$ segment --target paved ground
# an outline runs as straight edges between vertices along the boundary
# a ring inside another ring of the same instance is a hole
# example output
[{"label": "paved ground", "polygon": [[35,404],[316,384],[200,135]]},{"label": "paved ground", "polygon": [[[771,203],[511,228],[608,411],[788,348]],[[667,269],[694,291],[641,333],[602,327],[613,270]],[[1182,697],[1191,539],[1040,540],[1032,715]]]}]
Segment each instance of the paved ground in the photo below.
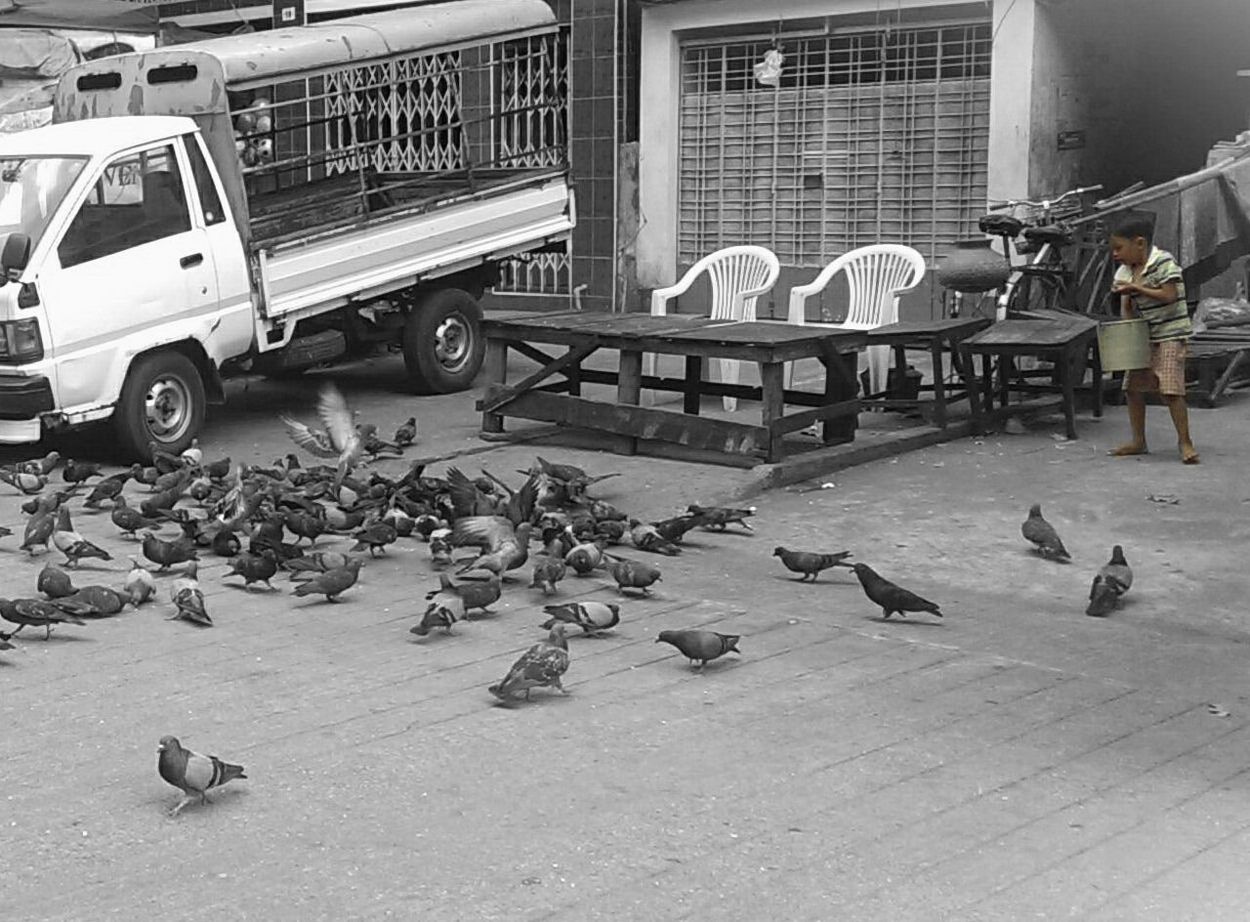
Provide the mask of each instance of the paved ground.
[{"label": "paved ground", "polygon": [[[494,616],[459,625],[453,637],[410,635],[433,577],[424,545],[403,543],[369,566],[340,605],[310,602],[224,584],[216,561],[201,570],[216,628],[166,621],[168,602],[56,633],[46,644],[34,631],[1,657],[3,919],[263,919],[792,920],[1245,919],[1250,890],[1242,865],[1250,836],[1250,691],[1245,596],[1247,398],[1194,414],[1202,467],[1175,463],[1161,410],[1150,411],[1157,455],[1113,462],[1102,453],[1125,433],[1122,409],[1082,423],[1079,442],[1056,441],[1058,426],[943,445],[758,498],[755,534],[696,534],[682,557],[668,561],[654,597],[624,599],[624,622],[611,638],[573,640],[568,698],[537,693],[531,706],[498,708],[485,690],[541,632],[538,590],[510,588]],[[747,486],[749,472],[551,448],[541,452],[623,476],[603,483],[598,495],[646,517]],[[799,585],[769,556],[773,546],[842,549],[942,604],[946,619],[881,623],[845,571]],[[468,397],[404,400],[386,389],[393,362],[360,370],[345,386],[363,416],[392,426],[414,411],[425,431],[416,455],[482,449]],[[209,455],[268,461],[288,448],[272,414],[306,407],[313,381],[237,389],[230,412],[215,413],[204,447]],[[178,797],[155,773],[155,742],[163,733],[245,764],[250,776],[172,821],[163,813]],[[1123,543],[1138,579],[1123,608],[1104,621],[1082,615],[1088,581],[1115,542]],[[652,643],[657,630],[698,624],[742,635],[741,650],[696,675],[670,647]],[[1030,502],[1041,501],[1076,558],[1065,567],[1027,553],[1018,527]],[[116,552],[115,563],[83,568],[76,581],[118,583],[135,547],[75,504],[75,524]],[[14,551],[12,537],[1,545],[3,595],[31,594],[41,562]],[[458,463],[509,477],[536,449],[498,445]],[[603,579],[564,582],[559,598],[619,599]],[[2,495],[0,521],[20,528],[17,496]]]}]

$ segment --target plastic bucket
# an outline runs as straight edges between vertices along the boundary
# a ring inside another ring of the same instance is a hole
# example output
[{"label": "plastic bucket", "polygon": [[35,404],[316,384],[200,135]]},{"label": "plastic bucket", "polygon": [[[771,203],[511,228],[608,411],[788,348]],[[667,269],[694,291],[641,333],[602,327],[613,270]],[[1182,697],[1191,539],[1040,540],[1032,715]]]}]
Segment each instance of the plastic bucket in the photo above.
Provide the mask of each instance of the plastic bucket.
[{"label": "plastic bucket", "polygon": [[1124,320],[1102,322],[1099,327],[1098,338],[1101,366],[1104,371],[1125,371],[1148,368],[1151,358],[1148,322],[1144,319],[1135,318]]}]

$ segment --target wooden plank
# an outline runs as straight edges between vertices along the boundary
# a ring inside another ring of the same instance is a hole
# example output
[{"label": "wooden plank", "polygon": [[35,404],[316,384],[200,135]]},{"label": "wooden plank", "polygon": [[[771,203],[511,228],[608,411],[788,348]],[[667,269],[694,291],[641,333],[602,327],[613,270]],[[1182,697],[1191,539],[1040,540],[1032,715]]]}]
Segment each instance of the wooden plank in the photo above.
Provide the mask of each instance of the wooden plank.
[{"label": "wooden plank", "polygon": [[803,430],[814,424],[841,417],[857,415],[861,409],[861,402],[857,399],[821,405],[813,409],[787,414],[774,422],[772,428],[775,433],[782,434]]},{"label": "wooden plank", "polygon": [[[579,347],[572,347],[562,356],[550,362],[517,383],[505,389],[515,394],[528,390],[537,384],[571,366],[575,366],[599,348],[597,342],[591,342]],[[501,391],[494,399],[482,401],[481,409],[486,413],[496,410],[510,399]]]},{"label": "wooden plank", "polygon": [[870,344],[888,344],[916,342],[918,348],[924,347],[931,337],[946,339],[957,340],[973,334],[989,326],[991,322],[988,318],[939,318],[931,320],[921,320],[901,321],[867,330],[867,339]]},{"label": "wooden plank", "polygon": [[1246,351],[1239,351],[1233,356],[1225,370],[1216,381],[1210,392],[1210,397],[1213,403],[1219,400],[1231,381],[1234,374],[1246,357]]},{"label": "wooden plank", "polygon": [[[764,456],[769,433],[763,427],[631,405],[611,404],[575,397],[530,390],[517,396],[507,404],[507,416],[560,424],[633,438],[676,443],[693,448],[741,455]],[[486,399],[493,396],[494,388],[487,387]]]}]

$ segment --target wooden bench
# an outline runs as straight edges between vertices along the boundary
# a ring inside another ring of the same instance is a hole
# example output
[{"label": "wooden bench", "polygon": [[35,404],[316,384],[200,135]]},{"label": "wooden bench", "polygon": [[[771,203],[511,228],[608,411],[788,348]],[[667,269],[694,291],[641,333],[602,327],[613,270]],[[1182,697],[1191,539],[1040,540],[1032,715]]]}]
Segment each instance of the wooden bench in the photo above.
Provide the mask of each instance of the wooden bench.
[{"label": "wooden bench", "polygon": [[1226,327],[1208,330],[1194,335],[1190,340],[1187,367],[1187,400],[1191,405],[1203,407],[1215,407],[1231,386],[1240,380],[1250,378],[1250,363],[1246,360],[1250,351],[1250,328]]}]

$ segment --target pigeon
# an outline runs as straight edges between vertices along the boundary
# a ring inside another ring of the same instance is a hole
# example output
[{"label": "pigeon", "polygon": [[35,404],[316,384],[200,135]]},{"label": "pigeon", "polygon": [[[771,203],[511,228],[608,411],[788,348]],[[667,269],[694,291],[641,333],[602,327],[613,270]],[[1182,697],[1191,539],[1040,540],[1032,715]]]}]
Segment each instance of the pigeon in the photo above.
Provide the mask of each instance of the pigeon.
[{"label": "pigeon", "polygon": [[579,576],[586,576],[605,564],[605,556],[603,552],[606,542],[599,540],[594,542],[584,543],[576,545],[565,554],[565,563]]},{"label": "pigeon", "polygon": [[9,642],[12,635],[0,632],[0,651],[10,650],[14,649],[14,645]]},{"label": "pigeon", "polygon": [[243,766],[226,762],[213,755],[202,755],[182,747],[178,739],[173,736],[163,736],[158,743],[158,771],[162,779],[171,785],[182,790],[185,796],[168,814],[174,817],[197,797],[203,805],[209,803],[205,792],[233,780],[247,778]]},{"label": "pigeon", "polygon": [[463,573],[478,569],[485,569],[495,573],[503,579],[508,571],[524,566],[528,559],[528,546],[532,527],[527,521],[515,526],[509,519],[498,516],[469,516],[456,521],[453,526],[452,543],[457,546],[475,544],[483,548],[483,553],[465,564],[456,573]]},{"label": "pigeon", "polygon": [[881,607],[883,612],[883,619],[889,619],[891,615],[897,613],[904,617],[906,612],[927,612],[942,617],[938,604],[931,602],[897,585],[882,577],[866,564],[856,563],[851,566],[859,580],[865,593],[870,600]]},{"label": "pigeon", "polygon": [[1133,573],[1125,558],[1122,545],[1115,545],[1112,550],[1111,559],[1099,570],[1099,577],[1111,584],[1116,588],[1117,595],[1123,595],[1130,589],[1133,581]]},{"label": "pigeon", "polygon": [[298,596],[323,594],[329,602],[337,602],[340,594],[350,588],[356,583],[363,561],[354,557],[343,566],[316,575],[298,585],[290,594]]},{"label": "pigeon", "polygon": [[643,523],[635,519],[630,519],[630,534],[632,543],[639,549],[669,556],[674,556],[681,553],[681,549],[669,540],[662,536],[656,526]]},{"label": "pigeon", "polygon": [[522,690],[529,701],[531,689],[538,687],[552,687],[567,695],[561,683],[561,678],[568,669],[569,661],[567,642],[565,635],[565,624],[561,622],[551,628],[547,639],[532,646],[516,660],[507,674],[500,682],[489,687],[490,693],[506,702],[514,700]]},{"label": "pigeon", "polygon": [[135,465],[130,469],[98,481],[84,501],[84,506],[96,509],[101,501],[115,501],[124,488],[126,483],[133,475],[136,468],[142,469],[140,465]]},{"label": "pigeon", "polygon": [[66,623],[80,625],[86,624],[79,617],[61,609],[51,602],[34,599],[21,599],[11,600],[0,597],[0,617],[19,626],[10,636],[16,635],[26,626],[45,627],[45,640],[50,639],[52,626]]},{"label": "pigeon", "polygon": [[244,580],[244,588],[250,590],[252,583],[261,582],[271,591],[275,589],[269,581],[277,574],[278,566],[272,552],[261,554],[254,554],[250,552],[241,552],[231,559],[229,572],[225,576],[240,575]]},{"label": "pigeon", "polygon": [[536,561],[530,588],[541,588],[545,595],[556,592],[556,584],[565,578],[567,568],[562,558],[546,558]]},{"label": "pigeon", "polygon": [[353,423],[353,417],[344,397],[332,383],[326,382],[321,389],[318,402],[318,414],[325,431],[313,430],[288,416],[280,415],[290,437],[296,444],[318,457],[336,459],[336,468],[334,483],[336,489],[342,485],[343,481],[359,462],[364,451],[360,436]]},{"label": "pigeon", "polygon": [[462,602],[463,614],[476,609],[485,612],[490,612],[489,606],[498,600],[502,593],[502,584],[498,575],[492,574],[486,581],[468,580],[457,584],[447,573],[440,573],[440,589],[428,592],[425,599],[429,600],[441,595],[454,596]]},{"label": "pigeon", "polygon": [[408,420],[397,428],[393,436],[393,441],[395,445],[402,449],[415,443],[417,438],[417,423],[415,417],[409,417]]},{"label": "pigeon", "polygon": [[15,465],[15,469],[23,472],[45,476],[51,474],[61,459],[58,451],[53,450],[48,452],[43,458],[30,460]]},{"label": "pigeon", "polygon": [[385,553],[385,547],[398,539],[398,533],[394,525],[383,519],[379,520],[353,533],[353,537],[357,539],[356,544],[351,548],[352,552],[368,549],[372,558],[379,549]]},{"label": "pigeon", "polygon": [[1070,560],[1070,556],[1058,534],[1051,524],[1043,518],[1040,505],[1035,503],[1031,506],[1028,517],[1021,527],[1022,535],[1034,545],[1036,551],[1048,559],[1063,560]]},{"label": "pigeon", "polygon": [[119,495],[113,499],[113,507],[110,513],[110,519],[123,533],[134,537],[136,532],[140,529],[150,529],[158,527],[161,523],[159,519],[146,517],[138,510],[128,505],[124,495]]},{"label": "pigeon", "polygon": [[606,520],[595,523],[593,534],[595,538],[601,538],[609,543],[616,544],[620,543],[629,529],[626,522],[611,520]]},{"label": "pigeon", "polygon": [[223,525],[214,532],[210,541],[210,547],[215,555],[224,558],[232,558],[241,551],[241,541],[233,528]]},{"label": "pigeon", "polygon": [[202,464],[203,458],[203,452],[199,445],[198,438],[192,438],[189,447],[183,450],[180,454],[179,458],[183,463],[193,467],[198,467]]},{"label": "pigeon", "polygon": [[201,469],[204,475],[211,481],[215,482],[224,480],[229,474],[232,466],[232,459],[228,456],[205,464],[202,464]]},{"label": "pigeon", "polygon": [[21,471],[14,471],[6,469],[0,469],[0,480],[11,485],[20,492],[29,495],[35,495],[42,491],[48,482],[48,476]]},{"label": "pigeon", "polygon": [[812,582],[816,581],[820,571],[843,564],[846,559],[852,556],[851,552],[821,553],[792,550],[779,546],[774,549],[773,556],[780,557],[783,564],[790,571],[802,574],[799,581],[805,581],[810,577]]},{"label": "pigeon", "polygon": [[352,558],[345,553],[330,551],[322,551],[289,560],[285,564],[285,569],[297,573],[321,573],[345,566]]},{"label": "pigeon", "polygon": [[184,619],[203,626],[212,626],[213,622],[207,610],[203,593],[197,578],[197,564],[194,560],[189,562],[184,574],[172,583],[170,595],[175,607],[175,614],[166,620]]},{"label": "pigeon", "polygon": [[1099,574],[1094,577],[1090,588],[1089,599],[1085,614],[1094,617],[1104,617],[1110,614],[1117,606],[1120,594],[1116,583],[1112,580],[1106,578]]},{"label": "pigeon", "polygon": [[742,653],[737,647],[741,635],[729,635],[707,630],[690,629],[692,630],[668,630],[660,632],[655,642],[669,643],[676,648],[694,665],[701,670],[707,663],[729,652]]},{"label": "pigeon", "polygon": [[451,634],[453,625],[465,615],[464,603],[458,596],[443,592],[431,593],[433,597],[429,602],[420,622],[411,628],[409,632],[421,636],[426,636],[436,627],[442,628],[447,634]]},{"label": "pigeon", "polygon": [[94,615],[107,616],[118,614],[130,600],[128,595],[106,586],[98,585],[90,585],[79,588],[72,595],[65,597],[63,601],[80,603],[89,608]]},{"label": "pigeon", "polygon": [[620,606],[614,603],[605,603],[593,601],[544,606],[543,611],[550,617],[540,626],[544,629],[549,630],[561,622],[581,627],[584,635],[597,634],[615,627],[620,622]]},{"label": "pigeon", "polygon": [[19,548],[27,551],[29,555],[33,557],[36,547],[42,546],[46,552],[56,525],[55,512],[49,511],[37,511],[28,521],[24,533],[23,541]]},{"label": "pigeon", "polygon": [[96,558],[106,561],[111,560],[112,556],[102,548],[86,540],[71,527],[69,507],[63,505],[58,508],[56,524],[52,534],[52,542],[66,557],[67,565],[76,567],[81,558]]},{"label": "pigeon", "polygon": [[37,590],[52,600],[73,595],[77,590],[72,584],[69,574],[52,564],[46,564],[37,576]]},{"label": "pigeon", "polygon": [[364,452],[374,458],[385,452],[397,456],[402,454],[403,449],[396,444],[383,440],[378,436],[376,424],[363,424],[357,426],[358,435]]},{"label": "pigeon", "polygon": [[621,558],[612,560],[607,568],[617,583],[619,589],[623,591],[627,589],[641,589],[644,595],[649,594],[649,587],[661,579],[661,572],[658,567],[642,562]]},{"label": "pigeon", "polygon": [[159,564],[159,571],[166,571],[172,564],[198,561],[197,550],[193,542],[183,537],[173,541],[166,541],[156,538],[152,532],[146,531],[143,536],[142,551],[145,557],[155,563]]},{"label": "pigeon", "polygon": [[429,546],[432,563],[436,566],[445,566],[453,563],[452,552],[453,548],[452,541],[453,530],[449,528],[439,528],[429,534]]},{"label": "pigeon", "polygon": [[701,517],[703,527],[714,530],[723,531],[730,524],[739,524],[751,532],[755,529],[745,520],[755,514],[756,507],[735,508],[727,507],[704,507],[697,504],[690,504],[687,508],[687,512]]},{"label": "pigeon", "polygon": [[173,454],[160,447],[155,440],[148,442],[149,454],[154,466],[160,474],[168,473],[186,467],[185,463],[181,457]]},{"label": "pigeon", "polygon": [[125,577],[123,587],[130,599],[132,605],[136,607],[145,602],[155,594],[156,584],[153,574],[139,563],[136,558],[131,557],[132,567]]},{"label": "pigeon", "polygon": [[63,480],[67,483],[81,483],[92,477],[100,474],[102,469],[100,464],[95,462],[80,462],[71,458],[66,460],[62,473]]},{"label": "pigeon", "polygon": [[687,532],[700,525],[703,520],[701,516],[688,513],[651,523],[659,535],[666,540],[675,544],[680,543]]}]

